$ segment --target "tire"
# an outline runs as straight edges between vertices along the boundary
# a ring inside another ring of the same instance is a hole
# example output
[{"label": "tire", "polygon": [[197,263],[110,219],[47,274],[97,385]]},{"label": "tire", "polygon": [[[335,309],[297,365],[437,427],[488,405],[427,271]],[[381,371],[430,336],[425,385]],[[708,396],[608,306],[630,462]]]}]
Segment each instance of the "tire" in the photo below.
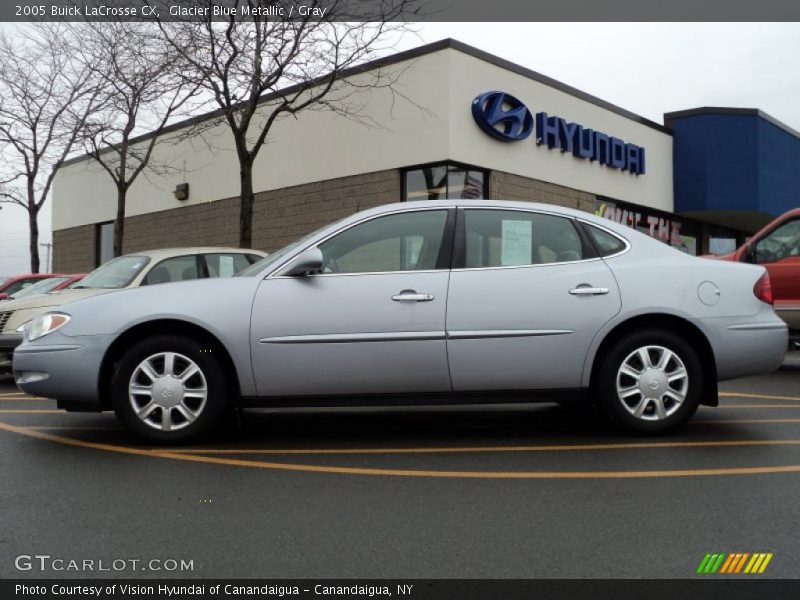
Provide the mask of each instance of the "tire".
[{"label": "tire", "polygon": [[[200,439],[208,434],[222,422],[226,411],[227,401],[226,379],[221,365],[205,344],[184,336],[159,335],[146,339],[129,349],[118,364],[111,381],[111,395],[112,405],[117,417],[130,432],[148,442],[162,445],[181,444]],[[166,375],[166,371],[171,371],[171,378]],[[172,370],[168,368],[171,356]]]},{"label": "tire", "polygon": [[[704,388],[704,376],[701,361],[697,352],[687,340],[671,332],[657,329],[636,331],[615,342],[602,357],[598,367],[595,390],[599,404],[612,422],[626,430],[637,433],[655,435],[673,432],[688,422],[698,408]],[[666,358],[666,364],[660,364]]]}]

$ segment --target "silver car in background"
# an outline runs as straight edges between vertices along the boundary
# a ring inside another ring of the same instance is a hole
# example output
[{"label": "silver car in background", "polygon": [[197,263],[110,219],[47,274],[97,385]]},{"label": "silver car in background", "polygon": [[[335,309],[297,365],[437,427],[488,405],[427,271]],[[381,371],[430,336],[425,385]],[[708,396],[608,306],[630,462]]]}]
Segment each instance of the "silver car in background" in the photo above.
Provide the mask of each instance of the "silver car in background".
[{"label": "silver car in background", "polygon": [[717,381],[771,371],[781,363],[787,344],[787,327],[773,312],[768,278],[763,267],[693,258],[631,229],[580,211],[530,203],[487,200],[410,202],[373,208],[321,229],[258,262],[231,279],[195,281],[140,288],[77,301],[32,320],[14,357],[15,382],[26,392],[56,399],[63,409],[87,411],[113,410],[130,430],[154,443],[184,443],[212,430],[233,406],[313,406],[557,401],[575,397],[598,403],[615,422],[638,433],[668,433],[688,421],[700,404],[717,405]]}]

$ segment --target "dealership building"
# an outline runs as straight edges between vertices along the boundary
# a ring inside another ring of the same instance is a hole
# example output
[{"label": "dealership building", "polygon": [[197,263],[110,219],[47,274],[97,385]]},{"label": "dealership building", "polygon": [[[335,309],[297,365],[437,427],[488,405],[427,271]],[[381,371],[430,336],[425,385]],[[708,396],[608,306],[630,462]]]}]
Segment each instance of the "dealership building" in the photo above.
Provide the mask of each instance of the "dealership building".
[{"label": "dealership building", "polygon": [[[367,84],[377,72],[393,85],[339,89],[342,111],[310,110],[276,122],[254,165],[253,247],[271,252],[305,233],[360,210],[385,203],[442,198],[479,198],[525,200],[575,208],[623,222],[691,254],[728,252],[777,215],[798,205],[800,185],[800,134],[758,109],[700,108],[665,114],[664,123],[657,123],[533,71],[449,39],[372,62],[352,79]],[[239,167],[227,125],[215,122],[213,113],[174,125],[157,143],[152,161],[160,167],[140,176],[128,193],[123,252],[178,246],[236,246],[239,236]],[[112,256],[116,190],[106,172],[89,157],[77,157],[59,166],[53,192],[54,272],[85,272]]]}]

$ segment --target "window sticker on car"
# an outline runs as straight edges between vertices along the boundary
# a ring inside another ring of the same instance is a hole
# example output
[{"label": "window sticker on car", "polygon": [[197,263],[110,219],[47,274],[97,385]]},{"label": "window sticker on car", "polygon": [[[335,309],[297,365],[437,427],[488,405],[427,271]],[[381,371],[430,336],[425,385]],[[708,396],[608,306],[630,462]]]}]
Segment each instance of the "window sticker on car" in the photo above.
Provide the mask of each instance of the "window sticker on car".
[{"label": "window sticker on car", "polygon": [[530,264],[532,255],[532,235],[533,223],[529,220],[502,220],[502,231],[501,262],[503,266]]}]

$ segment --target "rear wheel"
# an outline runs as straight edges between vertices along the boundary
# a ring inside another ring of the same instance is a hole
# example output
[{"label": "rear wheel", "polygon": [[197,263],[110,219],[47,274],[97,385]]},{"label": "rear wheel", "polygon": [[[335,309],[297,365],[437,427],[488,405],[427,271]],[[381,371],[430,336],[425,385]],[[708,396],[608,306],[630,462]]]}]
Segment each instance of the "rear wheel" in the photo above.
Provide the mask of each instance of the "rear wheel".
[{"label": "rear wheel", "polygon": [[698,354],[686,340],[670,332],[655,329],[636,332],[617,341],[608,351],[600,364],[597,379],[597,391],[599,403],[613,421],[629,430],[640,433],[657,434],[671,432],[683,425],[692,417],[698,408],[704,387],[702,365]]},{"label": "rear wheel", "polygon": [[111,386],[112,404],[118,419],[130,430],[138,436],[150,442],[162,444],[183,443],[197,439],[209,433],[221,420],[225,413],[227,392],[222,368],[208,347],[190,338],[179,336],[157,336],[142,341],[124,354],[112,379]]}]

